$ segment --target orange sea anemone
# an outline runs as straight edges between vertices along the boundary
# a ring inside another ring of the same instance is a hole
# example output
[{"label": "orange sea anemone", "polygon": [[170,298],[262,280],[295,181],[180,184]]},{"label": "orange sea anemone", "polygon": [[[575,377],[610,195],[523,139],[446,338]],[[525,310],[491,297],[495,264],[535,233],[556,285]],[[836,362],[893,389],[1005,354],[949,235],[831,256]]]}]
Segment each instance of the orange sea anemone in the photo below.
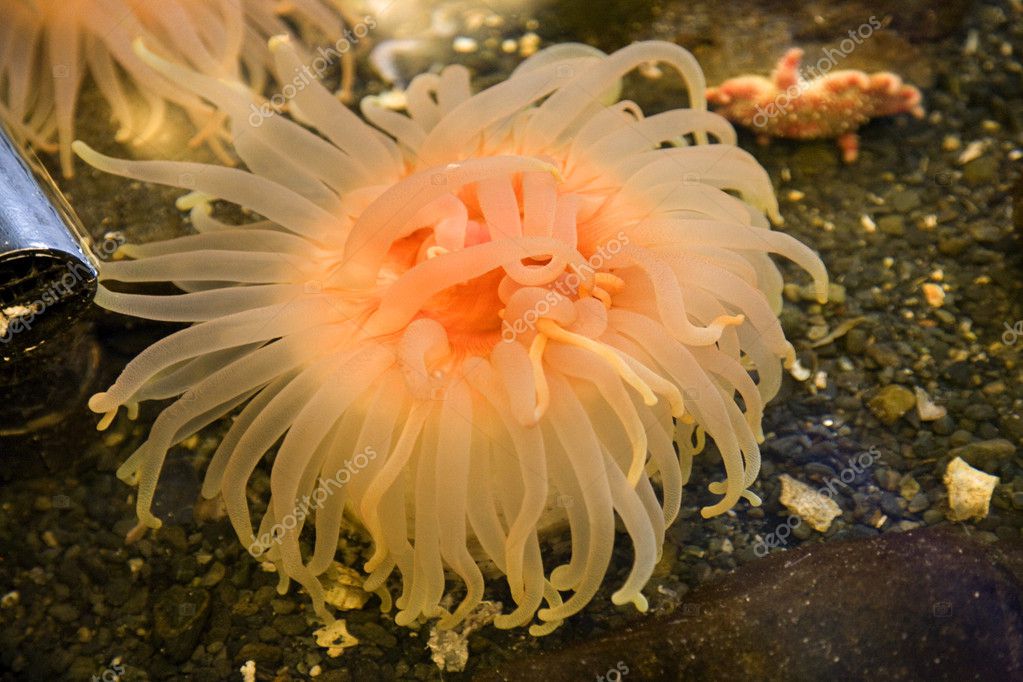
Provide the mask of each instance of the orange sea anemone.
[{"label": "orange sea anemone", "polygon": [[[254,555],[275,561],[281,575],[304,585],[321,616],[328,617],[319,576],[332,564],[345,511],[374,541],[366,589],[378,590],[397,567],[403,581],[397,622],[440,616],[445,627],[457,623],[481,601],[485,581],[477,563],[487,558],[505,575],[515,607],[495,620],[499,627],[523,626],[538,617],[530,632],[543,635],[590,601],[606,575],[615,542],[616,514],[633,545],[633,568],[612,601],[647,608],[642,591],[660,555],[665,528],[675,519],[693,458],[711,435],[723,459],[725,479],[709,485],[719,497],[702,515],[722,514],[744,497],[754,504],[763,405],[779,388],[782,362],[795,356],[777,320],[783,278],[767,254],[783,254],[810,272],[823,302],[828,278],[819,257],[792,237],[771,230],[764,215],[778,216],[769,177],[751,156],[737,147],[731,125],[705,109],[703,75],[690,53],[671,43],[642,41],[608,55],[578,44],[547,48],[522,64],[508,80],[473,96],[466,68],[454,66],[415,78],[407,92],[408,116],[387,110],[369,97],[361,103],[367,125],[315,81],[294,90],[294,105],[318,133],[275,114],[252,120],[251,102],[239,91],[143,52],[145,60],[228,115],[245,170],[192,163],[113,160],[77,141],[75,151],[98,169],[140,180],[196,189],[181,200],[199,234],[122,249],[130,259],[103,265],[103,283],[172,281],[184,294],[140,295],[101,288],[96,301],[109,310],[159,320],[193,323],[141,352],[107,391],[91,397],[90,406],[108,425],[122,405],[132,414],[142,400],[176,398],[117,474],[138,487],[137,511],[142,524],[160,526],[150,507],[167,449],[217,419],[241,408],[207,468],[203,494],[222,497],[238,536]],[[632,101],[617,101],[619,80],[639,66],[656,62],[672,66],[684,79],[690,106],[646,117]],[[245,491],[258,461],[283,438],[273,459],[269,506],[254,529]],[[567,564],[552,567],[539,528],[558,514],[566,517],[573,552]],[[211,199],[235,203],[266,218],[246,225],[228,225],[210,216]],[[292,73],[301,64],[288,38],[270,41],[279,73]],[[464,598],[451,613],[443,610],[447,569],[464,584]]]},{"label": "orange sea anemone", "polygon": [[118,125],[117,140],[143,143],[161,129],[167,104],[182,106],[199,129],[196,142],[205,141],[221,155],[218,120],[211,120],[211,108],[190,91],[148,67],[132,50],[132,41],[142,37],[155,52],[212,76],[249,83],[258,93],[265,86],[271,59],[265,43],[270,36],[289,31],[281,12],[314,26],[330,42],[340,41],[344,30],[339,14],[327,0],[291,0],[286,7],[275,0],[162,0],[141,3],[121,0],[0,0],[0,118],[19,136],[40,149],[59,152],[64,175],[72,174],[71,142],[74,138],[74,118],[79,89],[86,73],[90,74],[111,108],[111,115]]}]

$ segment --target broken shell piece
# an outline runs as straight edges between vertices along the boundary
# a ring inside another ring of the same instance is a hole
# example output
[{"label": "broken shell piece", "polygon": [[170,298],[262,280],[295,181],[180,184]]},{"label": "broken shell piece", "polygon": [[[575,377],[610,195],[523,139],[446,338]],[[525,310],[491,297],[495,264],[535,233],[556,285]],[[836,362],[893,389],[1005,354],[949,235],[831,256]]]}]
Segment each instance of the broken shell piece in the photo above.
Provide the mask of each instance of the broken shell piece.
[{"label": "broken shell piece", "polygon": [[919,387],[914,387],[914,391],[916,396],[916,406],[919,418],[924,422],[935,421],[945,417],[947,413],[947,409],[934,403],[923,389]]},{"label": "broken shell piece", "polygon": [[971,519],[984,519],[988,514],[990,500],[995,487],[999,482],[999,478],[972,467],[959,457],[957,457],[949,463],[943,479],[948,492],[948,506],[947,518],[952,521],[959,521]]},{"label": "broken shell piece", "polygon": [[354,610],[361,609],[369,599],[370,594],[363,589],[365,577],[357,571],[335,561],[321,578],[324,588],[324,598],[328,604],[340,610]]},{"label": "broken shell piece", "polygon": [[793,514],[819,532],[823,533],[827,531],[834,519],[842,514],[842,510],[834,500],[809,486],[787,475],[780,475],[781,487],[780,502]]},{"label": "broken shell piece", "polygon": [[435,623],[432,627],[428,643],[433,661],[442,672],[463,672],[469,657],[468,638],[473,632],[493,622],[503,609],[502,604],[491,601],[482,601],[467,617],[461,624],[451,629],[442,629]]},{"label": "broken shell piece", "polygon": [[313,632],[316,638],[317,645],[327,649],[328,656],[335,658],[342,654],[344,649],[356,646],[358,644],[358,640],[348,632],[345,620],[337,620]]}]

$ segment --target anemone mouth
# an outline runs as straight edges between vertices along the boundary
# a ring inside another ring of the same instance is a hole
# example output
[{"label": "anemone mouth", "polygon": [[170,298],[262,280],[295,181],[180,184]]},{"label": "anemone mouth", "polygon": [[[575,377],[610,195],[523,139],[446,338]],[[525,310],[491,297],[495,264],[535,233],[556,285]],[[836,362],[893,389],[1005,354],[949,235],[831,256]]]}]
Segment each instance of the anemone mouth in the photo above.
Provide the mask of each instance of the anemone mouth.
[{"label": "anemone mouth", "polygon": [[[543,182],[539,189],[537,181],[544,171],[495,177],[461,187],[456,193],[443,195],[422,207],[412,220],[412,225],[425,225],[390,244],[375,281],[383,307],[409,293],[407,283],[431,267],[440,275],[425,274],[422,280],[430,280],[430,298],[421,298],[409,321],[422,318],[434,320],[444,327],[455,355],[489,355],[496,344],[522,326],[535,327],[536,318],[547,313],[553,302],[597,296],[609,309],[610,293],[594,282],[595,275],[616,291],[623,283],[607,273],[596,274],[590,264],[595,254],[584,254],[575,248],[583,228],[576,223],[577,196],[560,194],[555,183]],[[509,318],[508,302],[523,286],[547,293],[529,310],[517,311],[530,319]],[[473,268],[470,277],[456,266],[450,274],[444,273],[444,263],[458,259],[488,262],[492,269]],[[547,240],[556,247],[546,250],[536,240]],[[497,259],[487,253],[500,250]]]}]

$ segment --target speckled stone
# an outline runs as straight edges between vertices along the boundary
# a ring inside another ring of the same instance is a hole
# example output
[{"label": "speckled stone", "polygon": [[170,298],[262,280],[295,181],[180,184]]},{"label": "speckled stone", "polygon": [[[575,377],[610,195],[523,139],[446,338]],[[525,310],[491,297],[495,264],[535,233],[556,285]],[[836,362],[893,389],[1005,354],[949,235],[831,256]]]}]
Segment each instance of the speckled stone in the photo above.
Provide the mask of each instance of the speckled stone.
[{"label": "speckled stone", "polygon": [[207,620],[210,609],[210,594],[205,590],[175,585],[161,593],[154,610],[154,634],[162,650],[168,658],[174,661],[184,661],[192,654]]},{"label": "speckled stone", "polygon": [[878,419],[886,424],[893,424],[916,405],[916,399],[914,393],[901,385],[892,384],[883,388],[872,398],[868,402],[868,406]]},{"label": "speckled stone", "polygon": [[[580,680],[580,671],[606,671],[623,662],[629,667],[631,680],[776,679],[814,679],[956,680],[963,679],[1017,679],[1023,671],[1023,554],[1019,551],[997,551],[948,528],[925,528],[860,540],[809,546],[774,554],[688,593],[685,607],[667,616],[638,620],[606,637],[523,661],[514,661],[476,678],[479,682],[557,681]],[[763,637],[763,623],[773,623],[770,637]],[[878,623],[897,623],[897,627],[878,627]]]},{"label": "speckled stone", "polygon": [[967,184],[973,186],[989,183],[994,181],[997,177],[999,166],[998,160],[993,154],[986,154],[975,159],[967,163],[963,168],[963,181]]}]

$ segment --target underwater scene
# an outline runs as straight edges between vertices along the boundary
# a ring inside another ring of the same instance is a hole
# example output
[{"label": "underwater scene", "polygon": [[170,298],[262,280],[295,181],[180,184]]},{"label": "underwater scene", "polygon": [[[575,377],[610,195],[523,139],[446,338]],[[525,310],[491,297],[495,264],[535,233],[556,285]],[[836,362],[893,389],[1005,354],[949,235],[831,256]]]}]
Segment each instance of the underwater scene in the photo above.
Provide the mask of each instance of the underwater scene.
[{"label": "underwater scene", "polygon": [[581,681],[1023,680],[1023,0],[639,0],[0,0],[0,681]]}]

